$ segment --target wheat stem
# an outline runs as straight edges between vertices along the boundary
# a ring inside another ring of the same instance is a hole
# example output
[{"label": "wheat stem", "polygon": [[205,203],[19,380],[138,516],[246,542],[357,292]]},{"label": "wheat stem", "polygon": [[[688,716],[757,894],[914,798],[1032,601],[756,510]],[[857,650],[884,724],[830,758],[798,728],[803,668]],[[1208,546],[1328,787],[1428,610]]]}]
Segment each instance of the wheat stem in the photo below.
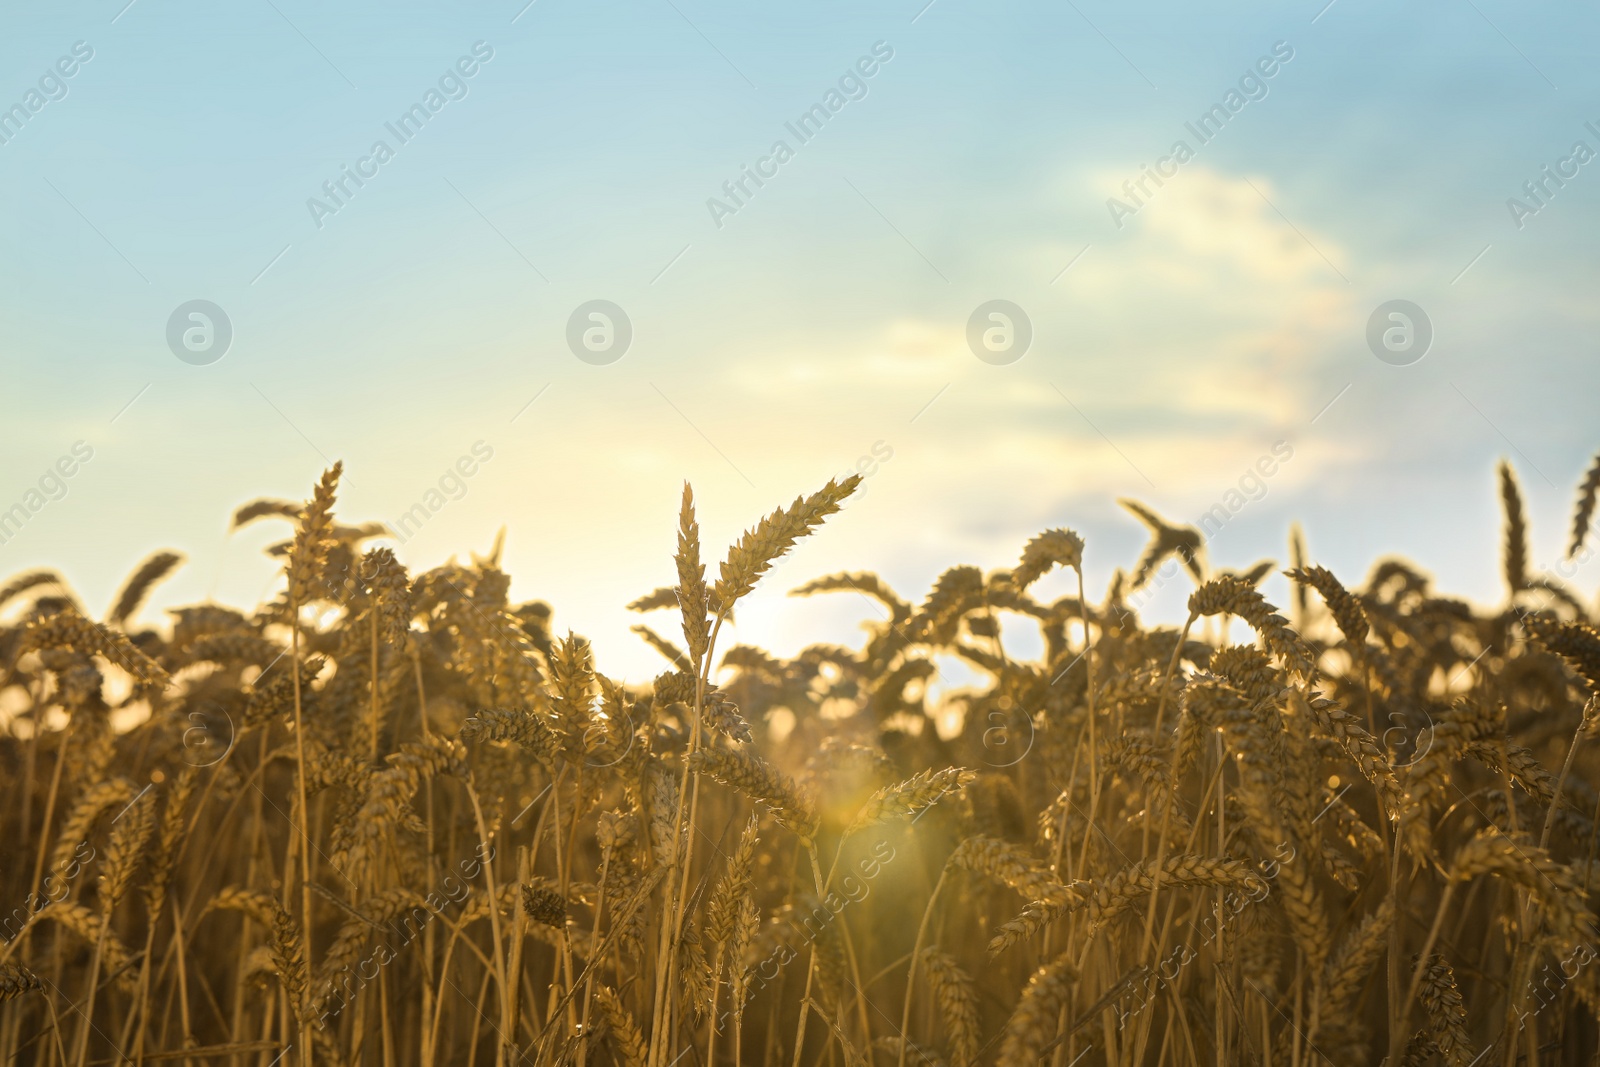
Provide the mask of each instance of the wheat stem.
[{"label": "wheat stem", "polygon": [[915,977],[920,955],[925,943],[926,933],[940,892],[948,875],[949,867],[948,861],[942,868],[931,892],[919,923],[907,969],[906,986],[903,1001],[900,1025],[900,1045],[897,1067],[905,1067],[907,1047],[909,1043],[909,1027]]},{"label": "wheat stem", "polygon": [[[312,895],[312,839],[310,835],[308,795],[306,789],[305,729],[302,710],[300,608],[299,602],[291,597],[292,674],[297,773],[299,850],[302,859],[301,888],[302,923],[307,968],[314,966]],[[315,1060],[309,1018],[299,1018],[300,1062],[310,1067]],[[309,1014],[296,1005],[296,1017]],[[285,891],[287,896],[288,879],[286,874]]]},{"label": "wheat stem", "polygon": [[1414,970],[1398,1013],[1400,1027],[1390,1033],[1389,1057],[1391,1063],[1398,1063],[1408,1037],[1407,1029],[1409,1022],[1410,1008],[1416,997],[1430,957],[1458,883],[1450,880],[1445,886],[1437,905],[1435,916],[1418,957],[1418,962]]}]

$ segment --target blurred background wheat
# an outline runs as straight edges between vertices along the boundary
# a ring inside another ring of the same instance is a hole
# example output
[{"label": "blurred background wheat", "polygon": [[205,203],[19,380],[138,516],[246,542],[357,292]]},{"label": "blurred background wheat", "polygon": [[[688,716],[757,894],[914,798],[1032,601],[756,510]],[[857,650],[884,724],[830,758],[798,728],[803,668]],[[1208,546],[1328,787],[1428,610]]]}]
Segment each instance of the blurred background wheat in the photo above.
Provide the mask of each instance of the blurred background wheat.
[{"label": "blurred background wheat", "polygon": [[[1413,564],[1385,558],[1358,584],[1314,564],[1297,529],[1287,549],[1293,601],[1276,607],[1256,587],[1281,565],[1268,560],[1239,573],[1209,566],[1201,532],[1124,501],[1152,532],[1145,553],[1095,598],[1083,589],[1084,540],[1066,528],[1033,537],[1008,571],[952,566],[918,603],[869,573],[837,573],[792,591],[870,599],[877,613],[860,648],[813,644],[791,660],[722,641],[724,626],[772,565],[844,504],[860,478],[833,482],[758,521],[710,572],[687,485],[676,524],[676,582],[631,603],[663,666],[651,685],[599,675],[587,640],[553,630],[549,605],[511,602],[499,548],[413,576],[376,539],[385,528],[335,519],[340,466],[328,469],[306,504],[261,499],[238,510],[234,523],[286,523],[278,593],[251,613],[209,603],[178,609],[158,628],[133,625],[149,591],[183,562],[174,552],[150,557],[98,622],[55,572],[30,571],[0,588],[0,760],[4,769],[0,1051],[10,1063],[312,1064],[863,1067],[1120,1064],[1590,1063],[1600,1050],[1594,915],[1600,782],[1586,738],[1600,723],[1600,637],[1584,594],[1529,572],[1527,522],[1515,472],[1501,464],[1504,601],[1488,610],[1440,594]],[[1131,604],[1152,581],[1191,582],[1187,620],[1179,628],[1146,625]],[[1588,553],[1600,459],[1581,485],[1567,555]],[[1020,659],[1005,647],[1003,620],[1037,626],[1044,655]],[[971,666],[976,685],[940,685],[950,656]],[[1047,602],[1036,595],[1052,571],[1074,591]]]}]

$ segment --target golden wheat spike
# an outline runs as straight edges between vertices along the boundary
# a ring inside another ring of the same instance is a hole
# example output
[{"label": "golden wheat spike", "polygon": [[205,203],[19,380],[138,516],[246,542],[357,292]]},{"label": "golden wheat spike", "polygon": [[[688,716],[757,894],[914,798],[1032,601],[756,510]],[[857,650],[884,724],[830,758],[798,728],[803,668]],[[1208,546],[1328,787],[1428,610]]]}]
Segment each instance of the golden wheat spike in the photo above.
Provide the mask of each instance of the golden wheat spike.
[{"label": "golden wheat spike", "polygon": [[522,909],[527,918],[536,923],[562,931],[567,926],[568,906],[566,898],[556,889],[544,884],[525,883],[520,886]]},{"label": "golden wheat spike", "polygon": [[1370,629],[1365,610],[1357,597],[1346,589],[1336,576],[1321,566],[1298,567],[1283,573],[1294,581],[1301,596],[1306,588],[1315,588],[1327,605],[1341,631],[1352,646],[1363,647]]},{"label": "golden wheat spike", "polygon": [[152,587],[170,574],[183,560],[183,556],[175,552],[160,551],[147,558],[125,583],[108,617],[108,621],[113,625],[121,626],[137,611]]},{"label": "golden wheat spike", "polygon": [[[636,633],[672,664],[680,673],[691,676],[695,674],[695,665],[684,651],[669,639],[664,637],[645,624],[636,624],[630,627],[631,632]],[[686,699],[693,700],[692,691]]]},{"label": "golden wheat spike", "polygon": [[1456,851],[1449,874],[1450,882],[1465,882],[1485,873],[1495,875],[1522,887],[1540,906],[1552,934],[1563,947],[1575,945],[1592,934],[1593,920],[1585,903],[1583,882],[1570,867],[1557,861],[1531,840],[1513,838],[1497,831],[1489,831],[1471,838]]},{"label": "golden wheat spike", "polygon": [[734,938],[742,909],[752,890],[752,867],[759,825],[759,819],[752,813],[725,868],[723,876],[707,901],[705,917],[705,932],[715,947],[719,957]]},{"label": "golden wheat spike", "polygon": [[979,996],[976,983],[955,957],[935,946],[922,951],[920,962],[939,1007],[942,1021],[949,1044],[951,1067],[969,1067],[978,1056],[980,1036]]},{"label": "golden wheat spike", "polygon": [[[1247,819],[1259,839],[1275,850],[1287,844],[1301,852],[1309,851],[1309,840],[1291,841],[1281,809],[1274,747],[1260,720],[1247,713],[1229,715],[1223,726],[1224,736],[1238,766],[1240,785],[1239,796]],[[1292,933],[1313,973],[1321,969],[1330,951],[1332,936],[1325,907],[1311,870],[1309,854],[1281,865],[1273,898],[1287,916]],[[1278,726],[1275,720],[1267,720],[1272,727]],[[1249,877],[1260,879],[1249,871]]]},{"label": "golden wheat spike", "polygon": [[1378,741],[1359,720],[1334,701],[1319,697],[1309,701],[1296,689],[1289,694],[1289,701],[1296,714],[1304,714],[1309,718],[1318,733],[1338,743],[1375,789],[1389,817],[1398,820],[1404,804],[1395,770],[1386,752],[1379,747]]},{"label": "golden wheat spike", "polygon": [[187,765],[179,773],[168,791],[149,866],[149,878],[143,887],[146,897],[148,914],[154,916],[163,914],[169,882],[173,875],[177,851],[186,831],[185,816],[188,803],[198,784],[199,771],[195,766]]},{"label": "golden wheat spike", "polygon": [[[1304,529],[1299,522],[1292,522],[1289,531],[1290,570],[1300,570],[1309,566]],[[1306,623],[1309,604],[1305,585],[1297,583],[1293,588],[1296,612],[1295,624],[1303,627]]]},{"label": "golden wheat spike", "polygon": [[165,686],[171,681],[167,671],[147,655],[123,633],[90,621],[73,606],[66,604],[44,616],[30,620],[24,628],[22,644],[24,650],[60,649],[100,656],[129,673],[143,686],[157,688]]},{"label": "golden wheat spike", "polygon": [[1433,954],[1426,963],[1418,993],[1429,1022],[1428,1029],[1434,1044],[1450,1067],[1470,1067],[1473,1043],[1467,1030],[1467,1013],[1451,967],[1441,955]]},{"label": "golden wheat spike", "polygon": [[289,912],[274,900],[272,904],[272,920],[269,945],[276,971],[282,984],[292,1012],[302,1021],[307,1017],[309,985],[302,932],[300,927]]},{"label": "golden wheat spike", "polygon": [[1067,912],[1081,906],[1086,900],[1074,887],[1061,887],[1054,896],[1029,902],[1020,913],[1000,926],[987,945],[987,952],[990,957],[996,957],[1014,947],[1031,941],[1048,925]]},{"label": "golden wheat spike", "polygon": [[276,517],[294,520],[299,517],[304,505],[296,502],[263,498],[251,502],[238,508],[232,518],[232,528],[236,529],[264,517]]},{"label": "golden wheat spike", "polygon": [[605,1019],[608,1033],[622,1067],[645,1067],[648,1051],[646,1043],[637,1026],[616,995],[610,988],[603,985],[596,985],[594,992],[595,1001]]},{"label": "golden wheat spike", "polygon": [[1526,516],[1521,490],[1513,470],[1507,461],[1501,460],[1497,468],[1504,515],[1504,539],[1503,572],[1509,591],[1513,596],[1529,587],[1528,562],[1528,536]]},{"label": "golden wheat spike", "polygon": [[0,1003],[19,998],[29,993],[45,989],[41,979],[25,966],[7,963],[0,963]]},{"label": "golden wheat spike", "polygon": [[815,835],[819,820],[812,798],[806,796],[795,781],[753,752],[701,749],[690,755],[689,767],[692,772],[706,775],[752,799],[766,804],[780,822],[805,840]]},{"label": "golden wheat spike", "polygon": [[1006,1025],[997,1063],[999,1067],[1037,1067],[1047,1044],[1057,1035],[1059,1015],[1069,1001],[1077,976],[1065,952],[1054,961],[1038,969],[1031,977],[1017,1008]]},{"label": "golden wheat spike", "polygon": [[678,606],[678,592],[676,586],[666,586],[657,588],[651,592],[630,602],[625,606],[628,610],[641,613],[664,609]]},{"label": "golden wheat spike", "polygon": [[297,607],[307,604],[320,592],[318,580],[332,544],[332,511],[343,462],[336,462],[321,477],[311,500],[299,514],[295,536],[289,550],[288,570],[290,604]]},{"label": "golden wheat spike", "polygon": [[270,928],[275,918],[272,898],[262,891],[234,885],[224,887],[216,892],[206,904],[206,910],[230,910],[243,912],[262,926]]},{"label": "golden wheat spike", "polygon": [[674,843],[679,822],[677,810],[682,794],[681,776],[676,769],[661,761],[652,761],[647,767],[646,790],[639,806],[649,828],[649,842],[652,855],[658,865],[668,867],[675,861]]},{"label": "golden wheat spike", "polygon": [[138,977],[135,958],[124,943],[108,925],[108,919],[75,902],[65,901],[44,908],[33,915],[39,921],[51,921],[69,930],[89,946],[103,946],[103,973],[116,976],[115,983],[122,991],[130,993],[137,989]]},{"label": "golden wheat spike", "polygon": [[984,605],[985,584],[982,572],[975,566],[960,565],[947,569],[940,575],[925,601],[906,625],[906,631],[914,639],[934,644],[949,644],[955,639],[961,620],[967,613]]},{"label": "golden wheat spike", "polygon": [[593,721],[593,707],[597,684],[594,670],[592,646],[588,640],[569,631],[567,637],[556,642],[549,660],[551,680],[548,694],[556,732],[569,748],[581,748],[583,740]]},{"label": "golden wheat spike", "polygon": [[[1250,864],[1244,861],[1187,854],[1168,855],[1161,863],[1161,884],[1163,888],[1181,887],[1234,889],[1252,893],[1264,887],[1263,880]],[[1154,862],[1141,861],[1118,872],[1110,878],[1095,884],[1087,903],[1087,917],[1092,928],[1101,927],[1146,896],[1156,883]]]},{"label": "golden wheat spike", "polygon": [[1309,649],[1288,623],[1262,595],[1249,584],[1236,577],[1223,576],[1206,583],[1192,593],[1188,603],[1190,612],[1197,617],[1224,614],[1233,614],[1243,619],[1254,628],[1268,649],[1281,658],[1289,669],[1308,679],[1314,672],[1315,665]]},{"label": "golden wheat spike", "polygon": [[1359,993],[1362,985],[1382,955],[1395,915],[1395,903],[1386,896],[1375,911],[1365,917],[1358,926],[1346,936],[1328,962],[1322,985],[1324,1006],[1320,1015],[1325,1018],[1338,1017],[1346,1011]]},{"label": "golden wheat spike", "polygon": [[1588,682],[1591,693],[1600,694],[1600,631],[1583,622],[1561,623],[1543,616],[1531,615],[1523,621],[1532,637],[1562,658]]},{"label": "golden wheat spike", "polygon": [[65,589],[64,580],[54,570],[41,569],[22,574],[0,587],[0,608],[27,591],[45,585],[54,585]]},{"label": "golden wheat spike", "polygon": [[1168,556],[1176,555],[1198,583],[1204,580],[1204,538],[1201,531],[1191,526],[1176,526],[1167,522],[1148,507],[1133,499],[1118,499],[1119,504],[1142,522],[1150,531],[1152,536],[1136,565],[1129,581],[1129,591],[1137,590],[1149,581],[1160,565]]},{"label": "golden wheat spike", "polygon": [[1117,503],[1136,517],[1148,528],[1151,533],[1159,535],[1162,531],[1171,529],[1170,525],[1149,507],[1138,501],[1128,498],[1119,498]]},{"label": "golden wheat spike", "polygon": [[113,820],[109,844],[106,851],[101,888],[104,911],[109,915],[129,887],[155,825],[155,798],[151,792],[143,791]]},{"label": "golden wheat spike", "polygon": [[59,830],[55,847],[50,856],[47,871],[64,870],[71,864],[73,857],[87,841],[91,828],[99,817],[108,810],[120,810],[134,798],[136,791],[127,779],[117,777],[90,784],[79,797]]},{"label": "golden wheat spike", "polygon": [[821,490],[806,497],[798,497],[789,507],[777,509],[744,534],[723,563],[712,594],[723,613],[751,590],[775,560],[790,550],[798,539],[808,535],[828,517],[838,511],[842,503],[862,481],[858,473],[838,483],[831,479]]},{"label": "golden wheat spike", "polygon": [[825,592],[842,591],[853,591],[878,601],[888,608],[893,618],[901,619],[910,614],[911,605],[896,594],[886,581],[874,572],[842,572],[815,579],[789,591],[790,596],[803,597]]},{"label": "golden wheat spike", "polygon": [[976,772],[963,768],[952,767],[934,771],[923,771],[909,779],[880,789],[869,798],[847,828],[846,833],[854,833],[871,826],[899,818],[914,818],[946,796],[963,788],[977,777]]},{"label": "golden wheat spike", "polygon": [[981,835],[965,838],[950,856],[948,863],[953,867],[967,869],[986,876],[1017,891],[1026,899],[1035,900],[1052,896],[1061,888],[1048,868],[1027,849],[1003,840]]},{"label": "golden wheat spike", "polygon": [[682,618],[682,628],[693,670],[697,670],[708,650],[709,628],[707,617],[709,606],[704,566],[701,562],[699,528],[696,520],[692,490],[687,481],[684,486],[679,519],[677,551],[674,558],[679,580],[675,593]]},{"label": "golden wheat spike", "polygon": [[534,713],[525,709],[485,709],[467,719],[462,728],[462,738],[492,741],[512,741],[546,760],[554,758],[559,747],[558,741],[551,729]]},{"label": "golden wheat spike", "polygon": [[1012,579],[1018,591],[1023,591],[1057,565],[1081,570],[1084,547],[1083,538],[1070,529],[1056,528],[1047,530],[1031,539],[1024,548],[1020,562],[1012,572]]},{"label": "golden wheat spike", "polygon": [[1600,491],[1600,451],[1591,460],[1578,490],[1578,496],[1573,514],[1571,535],[1566,555],[1570,559],[1581,550],[1587,539]]}]

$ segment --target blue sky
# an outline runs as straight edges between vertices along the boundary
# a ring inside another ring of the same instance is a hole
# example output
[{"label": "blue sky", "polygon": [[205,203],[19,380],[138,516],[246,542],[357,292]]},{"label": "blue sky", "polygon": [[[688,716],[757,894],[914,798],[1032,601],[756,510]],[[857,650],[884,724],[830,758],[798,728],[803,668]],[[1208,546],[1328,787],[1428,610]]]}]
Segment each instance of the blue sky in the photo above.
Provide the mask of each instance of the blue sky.
[{"label": "blue sky", "polygon": [[[230,509],[253,496],[304,496],[330,457],[346,461],[342,516],[395,522],[479,441],[494,453],[398,552],[416,569],[487,546],[504,524],[515,595],[550,599],[558,622],[595,637],[603,667],[637,678],[657,669],[620,605],[670,578],[676,495],[693,481],[708,543],[723,545],[770,508],[885,450],[861,499],[785,565],[745,612],[738,636],[790,651],[808,640],[843,640],[867,606],[787,601],[782,590],[830,569],[875,569],[917,598],[945,565],[1008,566],[1032,532],[1066,524],[1086,534],[1091,584],[1134,559],[1144,533],[1113,501],[1127,495],[1192,522],[1280,440],[1294,453],[1210,542],[1220,565],[1279,559],[1290,520],[1304,522],[1314,556],[1353,582],[1386,551],[1418,557],[1448,590],[1486,601],[1499,597],[1494,460],[1510,456],[1530,497],[1537,566],[1557,562],[1573,487],[1597,445],[1593,241],[1600,163],[1585,165],[1518,229],[1505,202],[1582,140],[1600,151],[1594,13],[1496,2],[1175,5],[839,3],[777,8],[683,0],[360,6],[253,0],[230,5],[116,0],[7,12],[0,45],[0,108],[19,102],[81,40],[94,54],[0,149],[0,274],[0,510],[10,506],[80,439],[95,453],[0,551],[0,573],[54,565],[98,608],[146,552],[170,546],[190,556],[153,609],[206,597],[252,605],[270,589],[269,528],[227,534]],[[306,204],[479,43],[494,56],[319,229]],[[1393,298],[1420,305],[1436,333],[1426,357],[1406,367],[1380,363],[1364,340],[1372,310]],[[1015,302],[1032,320],[1033,344],[1019,362],[993,367],[968,350],[967,317],[992,298]],[[573,309],[598,298],[623,307],[635,334],[624,357],[603,367],[577,360],[564,339]],[[167,317],[195,298],[221,306],[235,334],[223,359],[196,367],[168,350]],[[1184,130],[1280,43],[1294,54],[1207,145]],[[803,146],[784,130],[880,43],[894,54]],[[1183,137],[1199,150],[1118,229],[1106,203]],[[719,227],[706,204],[783,137],[795,155]],[[1186,591],[1175,582],[1147,610],[1177,616]]]}]

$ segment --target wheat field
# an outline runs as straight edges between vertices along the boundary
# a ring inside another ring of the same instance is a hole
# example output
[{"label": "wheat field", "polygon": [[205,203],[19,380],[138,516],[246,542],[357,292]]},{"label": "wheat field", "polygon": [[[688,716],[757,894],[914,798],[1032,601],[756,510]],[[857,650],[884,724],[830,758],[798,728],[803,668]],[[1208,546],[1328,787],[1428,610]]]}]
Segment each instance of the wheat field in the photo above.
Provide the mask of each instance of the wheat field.
[{"label": "wheat field", "polygon": [[[1006,1067],[1161,1064],[1577,1064],[1600,1057],[1600,968],[1593,966],[1600,821],[1600,638],[1583,595],[1530,571],[1527,522],[1515,472],[1502,463],[1504,602],[1490,610],[1439,594],[1411,563],[1385,558],[1358,585],[1312,563],[1297,529],[1289,542],[1292,603],[1275,607],[1256,588],[1278,563],[1232,572],[1209,567],[1200,532],[1124,501],[1150,531],[1149,547],[1095,599],[1083,590],[1084,540],[1066,528],[1033,537],[1007,571],[952,566],[917,603],[869,573],[834,574],[792,593],[869,598],[877,609],[861,648],[815,644],[791,660],[719,640],[742,599],[799,539],[818,534],[860,479],[832,482],[759,520],[710,573],[687,485],[676,527],[676,583],[629,604],[664,662],[653,684],[628,685],[597,674],[587,640],[553,630],[549,605],[511,602],[498,551],[412,576],[377,539],[384,527],[336,521],[337,464],[303,504],[262,499],[238,510],[233,523],[282,523],[280,592],[250,613],[210,603],[176,610],[159,629],[130,624],[179,555],[151,556],[98,622],[54,572],[29,572],[0,587],[1,926],[0,1049],[7,1063],[605,1067]],[[1168,579],[1193,584],[1182,628],[1142,624],[1131,600]],[[1567,555],[1585,554],[1600,478],[1600,456],[1579,489]],[[1032,662],[1007,652],[1002,621],[1037,625],[1045,653]],[[966,661],[982,685],[938,685],[946,657]],[[1053,570],[1077,592],[1047,603],[1030,593]]]}]

